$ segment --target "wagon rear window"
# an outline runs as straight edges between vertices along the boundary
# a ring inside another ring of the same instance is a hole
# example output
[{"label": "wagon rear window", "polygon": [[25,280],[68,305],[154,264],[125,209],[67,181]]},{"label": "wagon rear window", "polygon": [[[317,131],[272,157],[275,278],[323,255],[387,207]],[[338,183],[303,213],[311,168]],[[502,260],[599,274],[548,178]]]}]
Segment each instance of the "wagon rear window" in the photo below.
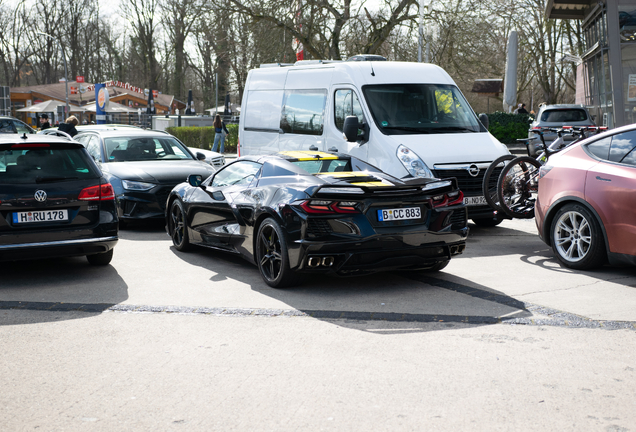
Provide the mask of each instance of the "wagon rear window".
[{"label": "wagon rear window", "polygon": [[43,183],[92,178],[97,178],[101,175],[84,149],[74,148],[57,149],[53,148],[34,148],[30,149],[0,149],[0,184],[24,184]]}]

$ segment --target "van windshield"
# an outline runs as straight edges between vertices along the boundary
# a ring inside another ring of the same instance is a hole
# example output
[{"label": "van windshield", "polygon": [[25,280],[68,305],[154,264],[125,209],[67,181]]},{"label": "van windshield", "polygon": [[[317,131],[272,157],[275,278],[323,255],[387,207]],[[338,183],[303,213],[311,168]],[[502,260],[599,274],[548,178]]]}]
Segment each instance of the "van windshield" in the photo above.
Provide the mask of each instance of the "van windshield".
[{"label": "van windshield", "polygon": [[389,135],[414,134],[449,133],[472,133],[481,131],[481,125],[467,102],[456,86],[449,85],[429,84],[385,84],[363,86],[363,92],[374,121],[383,133]]}]

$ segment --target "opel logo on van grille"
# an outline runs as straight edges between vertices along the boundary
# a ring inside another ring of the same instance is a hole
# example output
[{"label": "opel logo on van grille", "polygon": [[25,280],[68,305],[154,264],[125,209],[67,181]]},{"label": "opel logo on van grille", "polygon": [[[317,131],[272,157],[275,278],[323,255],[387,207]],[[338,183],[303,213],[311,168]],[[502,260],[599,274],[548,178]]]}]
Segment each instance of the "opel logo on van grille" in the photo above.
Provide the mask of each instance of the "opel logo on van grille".
[{"label": "opel logo on van grille", "polygon": [[41,190],[37,190],[34,195],[35,200],[39,202],[45,202],[47,199],[47,194],[45,191]]},{"label": "opel logo on van grille", "polygon": [[478,166],[474,164],[471,164],[467,169],[468,172],[471,177],[477,177],[479,174],[480,170]]}]

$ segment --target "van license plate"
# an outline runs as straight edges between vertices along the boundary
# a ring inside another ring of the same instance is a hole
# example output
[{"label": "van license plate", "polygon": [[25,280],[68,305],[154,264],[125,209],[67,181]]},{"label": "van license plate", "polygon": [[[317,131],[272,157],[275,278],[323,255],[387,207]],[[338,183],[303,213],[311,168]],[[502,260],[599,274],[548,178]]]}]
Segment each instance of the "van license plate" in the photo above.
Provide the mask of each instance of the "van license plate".
[{"label": "van license plate", "polygon": [[468,206],[483,205],[488,205],[488,204],[484,196],[474,196],[470,197],[464,197],[464,204]]},{"label": "van license plate", "polygon": [[64,221],[68,220],[68,210],[51,210],[49,211],[42,211],[20,212],[13,213],[13,224],[32,223],[43,222]]},{"label": "van license plate", "polygon": [[408,208],[388,209],[378,210],[378,220],[381,221],[408,220],[407,219],[421,219],[421,210],[418,206],[413,208]]}]

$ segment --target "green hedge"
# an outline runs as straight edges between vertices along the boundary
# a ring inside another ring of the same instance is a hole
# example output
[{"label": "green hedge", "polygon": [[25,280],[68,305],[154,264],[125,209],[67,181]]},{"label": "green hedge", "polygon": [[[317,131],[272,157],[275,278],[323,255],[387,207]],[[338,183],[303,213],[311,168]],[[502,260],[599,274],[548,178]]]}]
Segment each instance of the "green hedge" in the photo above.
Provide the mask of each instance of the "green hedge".
[{"label": "green hedge", "polygon": [[[215,134],[214,127],[199,127],[192,126],[188,127],[167,127],[165,131],[174,136],[187,146],[190,147],[206,149],[210,150],[214,143],[214,138]],[[230,134],[225,138],[224,153],[236,153],[237,149],[238,135],[238,124],[228,124],[226,126]]]},{"label": "green hedge", "polygon": [[[516,143],[516,139],[527,138],[529,127],[531,117],[527,114],[511,114],[500,112],[488,114],[489,122],[489,130],[501,143],[508,144]],[[170,127],[165,130],[177,138],[189,147],[207,149],[211,149],[214,142],[215,131],[213,127]],[[238,124],[228,124],[227,127],[229,134],[226,138],[225,143],[225,153],[236,153],[237,149],[238,135]]]},{"label": "green hedge", "polygon": [[489,132],[493,135],[501,142],[505,144],[517,143],[517,139],[527,138],[531,117],[527,114],[511,114],[500,112],[496,112],[488,115],[489,123]]}]

